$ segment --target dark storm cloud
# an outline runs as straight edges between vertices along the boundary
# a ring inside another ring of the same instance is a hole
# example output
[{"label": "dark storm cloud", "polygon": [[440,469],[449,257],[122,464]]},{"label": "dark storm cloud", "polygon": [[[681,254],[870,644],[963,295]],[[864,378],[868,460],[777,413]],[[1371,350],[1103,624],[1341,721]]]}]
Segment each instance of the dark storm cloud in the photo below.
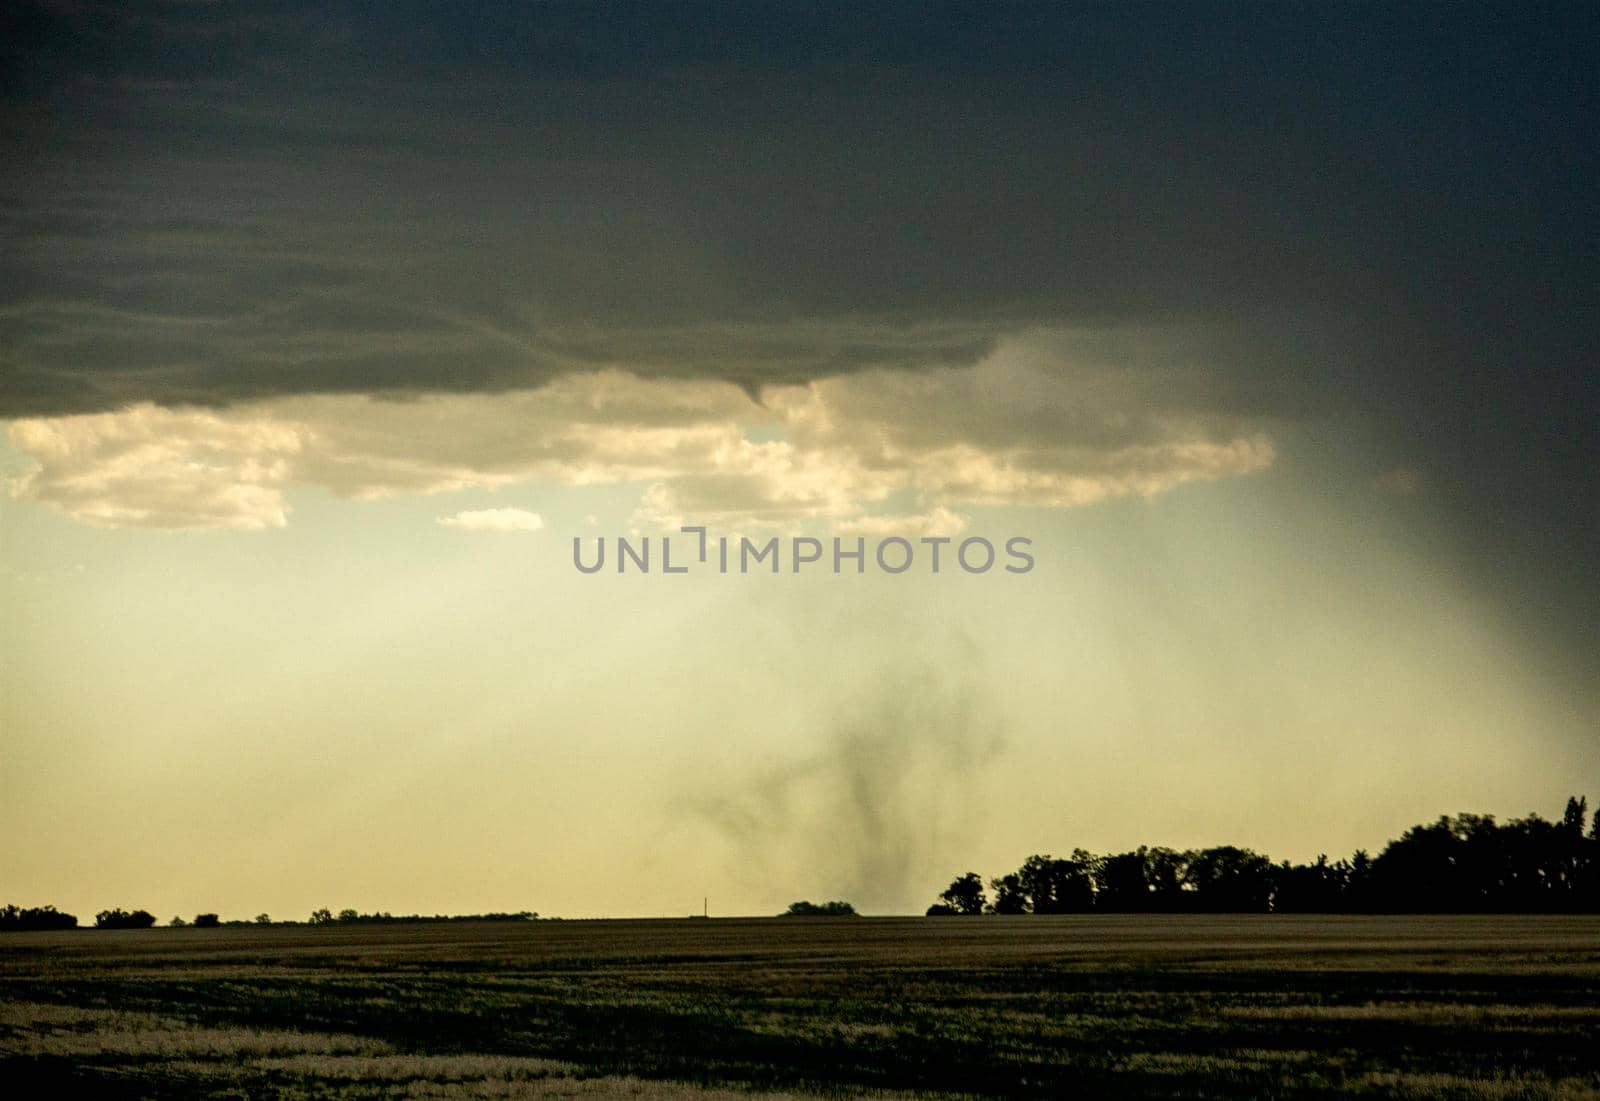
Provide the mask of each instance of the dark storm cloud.
[{"label": "dark storm cloud", "polygon": [[360,5],[262,11],[231,5],[13,5],[4,18],[4,285],[0,299],[0,416],[102,410],[138,400],[213,404],[298,391],[500,390],[538,384],[571,369],[615,364],[649,375],[725,378],[749,389],[872,367],[972,362],[1004,335],[1032,325],[1191,332],[1162,363],[1128,362],[1220,415],[1362,416],[1385,459],[1421,471],[1447,502],[1466,557],[1490,580],[1559,619],[1595,600],[1596,323],[1597,18],[1592,6],[1007,6]]},{"label": "dark storm cloud", "polygon": [[[474,388],[533,383],[568,365],[568,330],[591,330],[578,362],[675,344],[644,358],[647,371],[730,374],[742,382],[977,354],[988,335],[1019,324],[1220,318],[1248,333],[1293,322],[1308,346],[1259,389],[1292,389],[1349,357],[1373,364],[1361,383],[1394,394],[1393,367],[1464,350],[1521,357],[1541,375],[1556,373],[1527,348],[1580,348],[1592,277],[1593,106],[1580,15],[1478,13],[1471,21],[1388,12],[1118,10],[1065,16],[1008,8],[822,10],[551,6],[516,12],[386,6],[265,15],[222,5],[17,7],[7,57],[8,255],[6,409],[100,407],[132,397],[223,400],[285,389]],[[85,337],[74,309],[118,310],[123,321]],[[935,322],[968,330],[918,345],[902,326]],[[765,325],[766,340],[727,340],[727,325]],[[821,322],[851,319],[858,339],[833,340]]]}]

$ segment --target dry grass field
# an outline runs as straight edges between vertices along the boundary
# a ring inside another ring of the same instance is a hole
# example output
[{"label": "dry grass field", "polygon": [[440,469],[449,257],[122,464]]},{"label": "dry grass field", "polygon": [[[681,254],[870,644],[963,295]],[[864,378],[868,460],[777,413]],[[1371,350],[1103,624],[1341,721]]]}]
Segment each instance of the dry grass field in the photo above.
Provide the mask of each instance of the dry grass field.
[{"label": "dry grass field", "polygon": [[835,1096],[1201,1098],[1600,1099],[1600,917],[1303,917],[1287,915],[604,921],[341,927],[241,927],[15,934],[0,940],[0,1079],[38,1090],[104,1097],[366,1098]]}]

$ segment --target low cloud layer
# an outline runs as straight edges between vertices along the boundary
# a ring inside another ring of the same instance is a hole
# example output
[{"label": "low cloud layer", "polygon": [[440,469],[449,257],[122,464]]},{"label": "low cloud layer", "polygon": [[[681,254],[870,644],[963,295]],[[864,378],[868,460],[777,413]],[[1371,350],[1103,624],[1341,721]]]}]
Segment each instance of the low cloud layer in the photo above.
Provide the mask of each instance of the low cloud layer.
[{"label": "low cloud layer", "polygon": [[146,404],[117,413],[14,422],[9,429],[12,443],[36,461],[36,469],[11,483],[14,496],[49,503],[75,519],[98,526],[272,528],[287,523],[283,489],[292,480],[309,437],[304,427],[263,413],[233,412],[226,416],[204,411],[163,409]]},{"label": "low cloud layer", "polygon": [[[116,413],[21,419],[10,427],[12,443],[38,465],[11,485],[15,496],[48,504],[86,522],[115,526],[264,528],[286,523],[286,489],[314,485],[351,498],[544,484],[644,483],[637,519],[661,528],[699,521],[725,528],[790,526],[808,520],[828,521],[845,531],[949,533],[962,527],[961,507],[1003,505],[1070,507],[1122,496],[1152,496],[1188,482],[1245,475],[1269,467],[1275,452],[1261,425],[1168,403],[1123,382],[1069,334],[1041,333],[1004,344],[976,366],[914,372],[879,369],[807,384],[765,386],[758,402],[726,382],[647,379],[612,371],[562,377],[543,388],[498,395],[439,395],[404,401],[324,396],[245,404],[223,411],[136,406]],[[520,522],[510,509],[463,513],[440,522],[475,530],[503,530]],[[1018,415],[1037,401],[1071,412],[1055,421]],[[919,511],[892,510],[896,500],[914,501]]]}]

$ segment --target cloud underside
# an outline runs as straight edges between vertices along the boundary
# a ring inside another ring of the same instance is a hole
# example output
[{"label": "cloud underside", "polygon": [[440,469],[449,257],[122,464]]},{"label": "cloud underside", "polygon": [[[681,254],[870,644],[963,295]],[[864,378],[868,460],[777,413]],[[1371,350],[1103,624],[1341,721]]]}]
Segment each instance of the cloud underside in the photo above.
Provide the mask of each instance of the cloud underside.
[{"label": "cloud underside", "polygon": [[[1248,474],[1271,465],[1274,450],[1262,424],[1193,407],[1160,387],[1159,373],[1130,373],[1104,356],[1103,336],[1041,331],[1008,339],[973,366],[871,369],[805,383],[766,385],[756,395],[725,381],[639,377],[616,369],[565,374],[540,387],[490,394],[429,395],[398,402],[357,395],[296,396],[213,409],[136,404],[114,412],[22,419],[10,425],[11,441],[36,467],[12,483],[13,495],[51,505],[78,520],[102,526],[273,528],[288,523],[287,490],[306,485],[356,499],[518,486],[641,484],[636,523],[654,527],[699,522],[724,528],[789,527],[816,520],[842,531],[946,533],[961,530],[963,506],[1070,507],[1126,496],[1153,496],[1188,482]],[[539,517],[512,508],[462,512],[439,522],[467,530],[533,530]]]}]

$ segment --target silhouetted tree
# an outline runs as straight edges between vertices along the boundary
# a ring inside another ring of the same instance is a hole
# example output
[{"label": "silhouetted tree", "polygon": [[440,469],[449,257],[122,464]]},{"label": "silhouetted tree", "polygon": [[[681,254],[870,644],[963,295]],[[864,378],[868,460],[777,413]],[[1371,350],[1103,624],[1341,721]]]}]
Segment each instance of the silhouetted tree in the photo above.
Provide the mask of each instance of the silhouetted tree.
[{"label": "silhouetted tree", "polygon": [[1370,894],[1374,908],[1388,911],[1461,910],[1467,901],[1460,864],[1462,843],[1447,815],[1428,826],[1417,825],[1405,831],[1400,838],[1389,842],[1372,863]]},{"label": "silhouetted tree", "polygon": [[1185,881],[1194,891],[1198,908],[1210,912],[1267,912],[1272,896],[1273,867],[1269,859],[1252,851],[1231,846],[1221,846],[1190,854],[1186,862]]},{"label": "silhouetted tree", "polygon": [[220,926],[220,917],[215,913],[203,913],[197,914],[193,922],[194,927],[199,928],[215,928]]},{"label": "silhouetted tree", "polygon": [[57,930],[77,928],[78,918],[74,915],[58,911],[52,906],[33,908],[20,908],[15,905],[6,905],[0,912],[0,931],[11,932]]},{"label": "silhouetted tree", "polygon": [[853,905],[845,901],[829,901],[819,905],[809,901],[802,900],[790,904],[782,916],[817,917],[839,917],[843,916],[854,917],[857,913]]},{"label": "silhouetted tree", "polygon": [[1018,873],[1012,873],[990,880],[990,887],[996,894],[991,908],[994,913],[1004,915],[1024,914],[1029,912],[1029,902]]},{"label": "silhouetted tree", "polygon": [[1600,810],[1596,810],[1592,827],[1578,844],[1578,855],[1572,883],[1573,909],[1583,912],[1600,912]]},{"label": "silhouetted tree", "polygon": [[1358,849],[1350,858],[1350,870],[1345,891],[1344,910],[1356,912],[1366,912],[1375,909],[1372,882],[1372,860],[1369,853],[1364,849]]},{"label": "silhouetted tree", "polygon": [[[1017,874],[1029,904],[1029,912],[1036,914],[1057,914],[1089,911],[1093,903],[1093,887],[1086,861],[1082,859],[1059,859],[1039,854],[1028,857]],[[1081,851],[1074,856],[1090,857]]]},{"label": "silhouetted tree", "polygon": [[110,929],[145,929],[154,926],[157,920],[153,914],[143,910],[129,912],[119,909],[100,911],[96,916],[96,927]]},{"label": "silhouetted tree", "polygon": [[1582,836],[1587,816],[1587,802],[1586,797],[1570,796],[1567,802],[1562,821],[1562,828],[1573,835]]},{"label": "silhouetted tree", "polygon": [[1146,868],[1150,890],[1151,910],[1163,912],[1173,912],[1192,908],[1192,890],[1187,879],[1187,865],[1190,855],[1165,847],[1153,847],[1143,851],[1146,857]]},{"label": "silhouetted tree", "polygon": [[1570,901],[1555,883],[1561,879],[1560,829],[1535,815],[1498,826],[1492,816],[1461,814],[1452,819],[1446,815],[1430,826],[1415,826],[1385,848],[1373,864],[1372,901],[1377,909],[1401,912],[1474,912],[1560,908]]},{"label": "silhouetted tree", "polygon": [[960,915],[981,915],[986,907],[986,898],[983,882],[977,873],[969,871],[954,881],[939,897],[944,904],[950,907],[953,912]]},{"label": "silhouetted tree", "polygon": [[313,925],[323,925],[332,923],[334,919],[332,912],[329,909],[324,908],[313,911],[308,922]]},{"label": "silhouetted tree", "polygon": [[[1489,815],[1460,814],[1408,829],[1373,858],[1360,849],[1347,860],[1331,861],[1323,854],[1313,864],[1274,863],[1259,853],[1231,846],[1184,852],[1149,847],[1102,857],[1078,849],[1065,861],[1046,855],[1031,855],[1018,871],[989,881],[996,895],[991,912],[1047,914],[1096,909],[1112,912],[1160,911],[1321,912],[1600,912],[1600,810],[1590,817],[1586,797],[1572,795],[1557,823],[1532,814],[1501,824]],[[944,892],[929,914],[975,913],[983,907],[982,882],[969,872]]]},{"label": "silhouetted tree", "polygon": [[1151,888],[1147,871],[1147,850],[1142,848],[1138,850],[1104,857],[1098,862],[1094,876],[1096,904],[1098,908],[1112,912],[1143,912],[1151,907]]},{"label": "silhouetted tree", "polygon": [[1345,860],[1330,864],[1324,853],[1313,864],[1295,865],[1285,861],[1273,873],[1272,907],[1274,911],[1288,913],[1335,913],[1343,909],[1345,895],[1350,877],[1350,866]]},{"label": "silhouetted tree", "polygon": [[1587,823],[1587,798],[1575,797],[1569,798],[1560,826],[1557,843],[1559,855],[1556,871],[1559,878],[1556,893],[1569,902],[1569,909],[1582,909],[1589,890],[1591,851],[1595,846],[1584,834]]}]

